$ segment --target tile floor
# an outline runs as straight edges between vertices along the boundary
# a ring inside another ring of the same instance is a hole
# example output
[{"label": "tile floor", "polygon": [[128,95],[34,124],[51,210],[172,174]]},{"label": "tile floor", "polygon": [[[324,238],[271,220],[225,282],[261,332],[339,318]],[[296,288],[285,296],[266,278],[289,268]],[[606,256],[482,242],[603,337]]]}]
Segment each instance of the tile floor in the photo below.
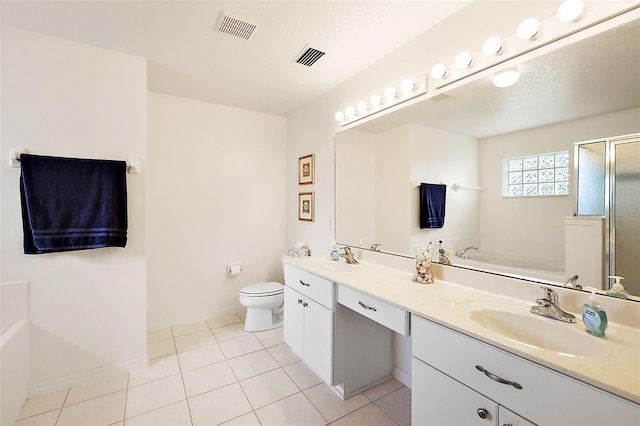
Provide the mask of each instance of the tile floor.
[{"label": "tile floor", "polygon": [[25,404],[15,426],[106,426],[259,425],[293,425],[297,426],[332,425],[410,425],[410,390],[393,379],[344,401],[340,400],[290,349],[282,340],[282,328],[256,333],[243,332],[242,316],[232,315],[227,317],[150,332],[148,336],[149,367],[111,375],[89,383],[30,399]]}]

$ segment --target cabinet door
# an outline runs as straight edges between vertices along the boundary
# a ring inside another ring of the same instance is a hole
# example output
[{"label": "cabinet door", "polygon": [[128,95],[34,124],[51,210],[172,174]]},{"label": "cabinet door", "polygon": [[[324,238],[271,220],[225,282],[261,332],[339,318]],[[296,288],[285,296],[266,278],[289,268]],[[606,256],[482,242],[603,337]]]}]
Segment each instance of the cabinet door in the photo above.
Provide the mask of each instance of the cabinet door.
[{"label": "cabinet door", "polygon": [[412,424],[422,426],[431,425],[435,426],[484,425],[496,425],[498,409],[497,404],[419,360],[412,357]]},{"label": "cabinet door", "polygon": [[298,357],[303,358],[303,334],[304,312],[302,302],[302,297],[299,293],[288,286],[285,286],[284,293],[284,310],[283,339],[291,348]]},{"label": "cabinet door", "polygon": [[333,342],[333,312],[321,305],[307,298],[303,298],[304,324],[303,328],[304,342],[303,358],[308,367],[313,371],[327,384],[332,384],[332,364]]},{"label": "cabinet door", "polygon": [[534,424],[514,413],[502,406],[499,406],[498,410],[498,426],[535,426]]}]

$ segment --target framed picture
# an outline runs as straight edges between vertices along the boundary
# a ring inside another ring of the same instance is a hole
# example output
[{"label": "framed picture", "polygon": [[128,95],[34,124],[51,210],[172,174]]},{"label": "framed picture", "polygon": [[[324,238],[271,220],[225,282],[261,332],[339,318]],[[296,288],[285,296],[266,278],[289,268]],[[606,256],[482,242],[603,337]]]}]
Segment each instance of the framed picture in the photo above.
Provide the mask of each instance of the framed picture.
[{"label": "framed picture", "polygon": [[314,222],[314,192],[305,192],[303,193],[299,193],[299,208],[298,206],[299,214],[299,221],[307,221]]},{"label": "framed picture", "polygon": [[315,154],[311,154],[299,158],[299,168],[298,172],[299,178],[299,185],[314,184],[315,162]]}]

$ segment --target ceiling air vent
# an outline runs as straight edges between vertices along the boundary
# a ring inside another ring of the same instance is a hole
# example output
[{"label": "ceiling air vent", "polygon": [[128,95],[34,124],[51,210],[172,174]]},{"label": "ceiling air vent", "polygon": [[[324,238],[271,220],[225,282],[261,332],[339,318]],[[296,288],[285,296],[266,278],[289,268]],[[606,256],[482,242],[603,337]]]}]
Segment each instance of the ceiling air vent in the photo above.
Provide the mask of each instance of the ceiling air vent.
[{"label": "ceiling air vent", "polygon": [[230,16],[223,11],[222,10],[214,28],[218,31],[233,36],[248,40],[252,37],[259,24],[253,23]]},{"label": "ceiling air vent", "polygon": [[318,61],[326,53],[319,50],[312,48],[307,45],[296,58],[294,61],[299,64],[304,65],[310,67]]}]

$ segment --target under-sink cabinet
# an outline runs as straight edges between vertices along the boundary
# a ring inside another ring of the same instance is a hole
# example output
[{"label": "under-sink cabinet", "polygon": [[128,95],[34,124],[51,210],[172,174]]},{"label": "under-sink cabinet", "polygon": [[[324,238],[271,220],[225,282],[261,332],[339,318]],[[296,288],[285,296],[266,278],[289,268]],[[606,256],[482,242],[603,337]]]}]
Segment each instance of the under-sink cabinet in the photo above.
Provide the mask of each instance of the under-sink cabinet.
[{"label": "under-sink cabinet", "polygon": [[336,392],[341,398],[346,399],[393,376],[394,361],[393,334],[392,330],[338,303],[338,285],[326,279],[285,263],[284,268],[285,283],[284,304],[284,340],[306,365]]},{"label": "under-sink cabinet", "polygon": [[413,314],[412,321],[412,425],[466,425],[481,424],[502,426],[509,425],[638,425],[640,420],[639,405],[629,401],[456,331]]},{"label": "under-sink cabinet", "polygon": [[285,341],[291,348],[295,354],[303,360],[312,371],[328,384],[332,384],[333,378],[332,359],[333,355],[334,299],[334,283],[325,279],[295,268],[285,267],[285,288],[284,292],[285,314],[283,336]]}]

